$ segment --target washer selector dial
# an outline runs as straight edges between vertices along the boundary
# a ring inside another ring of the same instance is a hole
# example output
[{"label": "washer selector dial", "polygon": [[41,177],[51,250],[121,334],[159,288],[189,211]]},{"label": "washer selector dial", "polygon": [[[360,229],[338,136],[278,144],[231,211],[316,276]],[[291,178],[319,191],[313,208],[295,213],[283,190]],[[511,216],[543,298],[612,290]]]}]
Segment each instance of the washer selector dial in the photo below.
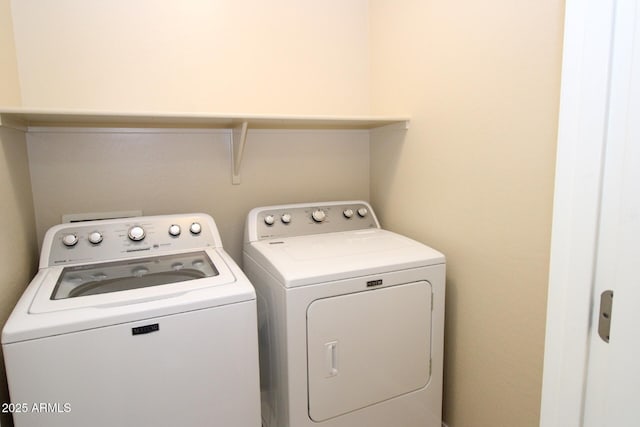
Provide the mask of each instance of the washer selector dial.
[{"label": "washer selector dial", "polygon": [[141,277],[149,273],[150,271],[147,267],[141,266],[137,266],[139,267],[134,267],[131,272],[132,275],[136,277]]},{"label": "washer selector dial", "polygon": [[78,241],[78,238],[76,234],[68,234],[64,236],[63,235],[62,241],[64,245],[68,247],[72,247],[76,245]]},{"label": "washer selector dial", "polygon": [[266,225],[271,226],[275,223],[275,217],[272,215],[267,215],[266,217],[265,215],[264,221]]},{"label": "washer selector dial", "polygon": [[180,235],[181,233],[181,228],[180,226],[176,224],[173,224],[169,227],[168,232],[170,236],[176,237]]},{"label": "washer selector dial", "polygon": [[129,239],[133,241],[141,241],[145,238],[146,234],[144,229],[140,226],[134,226],[129,229],[128,234]]},{"label": "washer selector dial", "polygon": [[353,209],[349,208],[348,208],[343,211],[343,216],[348,219],[350,219],[353,217],[354,213]]},{"label": "washer selector dial", "polygon": [[190,228],[190,232],[195,235],[197,235],[201,233],[202,229],[201,223],[195,222],[191,224]]},{"label": "washer selector dial", "polygon": [[97,231],[93,231],[95,232],[90,233],[88,237],[89,242],[95,245],[96,245],[102,242],[103,238],[103,234]]},{"label": "washer selector dial", "polygon": [[326,218],[326,212],[320,209],[316,209],[318,210],[313,211],[312,216],[313,221],[314,221],[317,223],[322,223]]},{"label": "washer selector dial", "polygon": [[359,208],[357,212],[360,217],[364,218],[368,213],[368,209],[364,207],[360,208]]},{"label": "washer selector dial", "polygon": [[292,219],[291,215],[292,214],[286,213],[282,215],[281,218],[282,223],[287,224],[289,224],[290,223]]}]

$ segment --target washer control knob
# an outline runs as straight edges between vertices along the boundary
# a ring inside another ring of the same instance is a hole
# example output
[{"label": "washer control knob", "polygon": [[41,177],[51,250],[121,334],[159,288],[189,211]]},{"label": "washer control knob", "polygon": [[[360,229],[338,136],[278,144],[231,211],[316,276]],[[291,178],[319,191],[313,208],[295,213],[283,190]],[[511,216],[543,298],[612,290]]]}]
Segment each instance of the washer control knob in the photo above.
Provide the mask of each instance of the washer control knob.
[{"label": "washer control knob", "polygon": [[131,272],[135,277],[141,277],[149,273],[149,269],[146,267],[142,266],[138,266],[138,267],[133,268]]},{"label": "washer control knob", "polygon": [[97,231],[93,231],[95,232],[90,233],[88,237],[89,242],[95,245],[96,245],[102,242],[103,238],[103,234]]},{"label": "washer control knob", "polygon": [[78,241],[78,238],[76,234],[68,234],[64,236],[63,235],[62,241],[64,245],[68,247],[72,247],[76,245]]},{"label": "washer control knob", "polygon": [[357,211],[358,215],[363,218],[368,215],[368,209],[364,207],[357,209]]},{"label": "washer control knob", "polygon": [[275,217],[272,215],[267,215],[266,217],[265,215],[264,221],[266,225],[271,226],[275,223]]},{"label": "washer control knob", "polygon": [[201,223],[195,222],[191,224],[189,229],[192,234],[197,235],[201,233],[202,229]]},{"label": "washer control knob", "polygon": [[286,213],[282,215],[281,218],[282,223],[287,224],[289,224],[290,223],[292,219],[291,214]]},{"label": "washer control knob", "polygon": [[168,232],[170,236],[176,237],[180,235],[181,233],[181,228],[180,226],[176,224],[173,224],[169,227]]},{"label": "washer control knob", "polygon": [[348,219],[350,219],[353,217],[354,213],[353,209],[348,208],[343,211],[343,216]]},{"label": "washer control knob", "polygon": [[312,214],[312,218],[316,223],[320,223],[324,221],[326,218],[326,214],[323,210],[317,209],[319,210],[315,210]]},{"label": "washer control knob", "polygon": [[129,229],[128,234],[129,239],[133,241],[142,241],[145,237],[146,236],[145,231],[141,226],[134,226]]}]

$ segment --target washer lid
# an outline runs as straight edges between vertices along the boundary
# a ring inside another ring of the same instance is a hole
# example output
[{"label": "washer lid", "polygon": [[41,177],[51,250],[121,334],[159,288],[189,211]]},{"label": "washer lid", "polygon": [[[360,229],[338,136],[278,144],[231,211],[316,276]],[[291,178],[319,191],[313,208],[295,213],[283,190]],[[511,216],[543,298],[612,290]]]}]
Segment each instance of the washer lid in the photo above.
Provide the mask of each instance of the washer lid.
[{"label": "washer lid", "polygon": [[445,263],[444,255],[427,246],[401,235],[383,229],[372,229],[265,240],[250,243],[245,248],[249,256],[253,257],[287,287],[294,287],[396,270],[419,267]]},{"label": "washer lid", "polygon": [[29,313],[41,313],[90,307],[112,306],[131,304],[141,300],[163,299],[206,287],[217,286],[234,282],[235,278],[220,256],[213,250],[198,251],[82,265],[49,268],[50,272],[39,288],[29,309]]},{"label": "washer lid", "polygon": [[[41,269],[29,285],[15,307],[2,332],[2,344],[81,331],[130,321],[155,318],[180,313],[255,300],[255,291],[241,271],[229,256],[221,249],[210,248],[203,251],[179,253],[173,260],[203,261],[219,274],[206,276],[206,267],[199,273],[190,272],[186,274],[189,280],[173,281],[186,276],[169,274],[159,276],[139,282],[134,269],[144,266],[146,261],[152,264],[172,263],[160,257],[139,258],[113,266],[112,263],[92,264],[90,268],[64,272],[64,267],[53,267]],[[89,290],[81,295],[72,296],[75,288],[66,285],[64,290],[60,280],[71,275],[97,274],[98,271],[121,276],[103,288],[92,285],[82,290]],[[71,297],[54,299],[57,292]],[[132,280],[133,286],[125,286],[128,278]],[[102,265],[112,268],[107,270],[99,270]],[[206,324],[201,332],[206,334]],[[153,267],[146,264],[151,273]],[[122,270],[129,271],[126,276]],[[196,334],[200,331],[189,331]]]},{"label": "washer lid", "polygon": [[50,299],[56,300],[123,291],[164,285],[177,282],[186,283],[192,280],[220,276],[218,271],[207,254],[203,251],[157,256],[132,260],[125,260],[84,265],[79,265],[64,267],[58,279]]}]

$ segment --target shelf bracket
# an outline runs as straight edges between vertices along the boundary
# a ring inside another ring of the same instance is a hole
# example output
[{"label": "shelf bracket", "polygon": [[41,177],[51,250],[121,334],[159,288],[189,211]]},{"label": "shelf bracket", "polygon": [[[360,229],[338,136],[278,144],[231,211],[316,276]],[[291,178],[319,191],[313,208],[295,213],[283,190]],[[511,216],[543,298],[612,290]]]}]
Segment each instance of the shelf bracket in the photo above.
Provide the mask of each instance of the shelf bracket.
[{"label": "shelf bracket", "polygon": [[248,121],[243,121],[241,124],[232,129],[231,148],[231,158],[232,180],[232,184],[236,185],[240,184],[240,171],[247,134],[248,126]]}]

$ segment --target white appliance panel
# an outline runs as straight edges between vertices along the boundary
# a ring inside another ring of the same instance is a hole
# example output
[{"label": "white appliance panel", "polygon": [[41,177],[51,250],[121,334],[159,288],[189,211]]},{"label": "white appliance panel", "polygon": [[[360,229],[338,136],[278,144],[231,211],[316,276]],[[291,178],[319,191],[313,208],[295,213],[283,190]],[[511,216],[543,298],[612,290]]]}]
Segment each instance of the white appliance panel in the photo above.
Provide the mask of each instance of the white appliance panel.
[{"label": "white appliance panel", "polygon": [[320,422],[426,387],[430,374],[431,314],[432,288],[427,281],[402,285],[316,300],[307,309],[307,333],[309,416],[313,421]]},{"label": "white appliance panel", "polygon": [[[154,254],[183,251],[209,247],[222,248],[222,243],[214,220],[207,214],[178,214],[169,215],[129,218],[61,224],[51,227],[44,236],[40,261],[40,268],[64,265],[87,264],[112,260],[146,257]],[[135,227],[143,233],[143,239],[134,241],[130,237],[128,231]],[[75,235],[76,243],[70,246],[64,244],[64,238]],[[99,243],[92,243],[89,239],[96,232],[100,237]],[[176,227],[181,232],[176,235],[169,234],[171,227]],[[192,233],[190,229],[195,223],[199,227],[198,233]]]},{"label": "white appliance panel", "polygon": [[392,270],[420,267],[427,262],[431,265],[445,263],[444,255],[418,242],[398,234],[382,229],[363,230],[339,232],[315,235],[290,237],[285,239],[263,240],[250,243],[260,257],[258,261],[263,263],[273,275],[279,278],[286,287],[296,287],[333,280],[338,280],[361,275],[380,273]]},{"label": "white appliance panel", "polygon": [[[260,413],[253,394],[246,393],[258,389],[258,369],[255,350],[257,340],[255,300],[227,305],[188,312],[4,345],[4,356],[10,369],[7,374],[13,403],[27,403],[28,411],[14,414],[16,427],[121,426],[178,426],[183,425],[260,426]],[[33,412],[33,406],[44,402],[58,404],[59,412]],[[147,333],[132,335],[135,327],[148,327]]]},{"label": "white appliance panel", "polygon": [[[294,237],[305,235],[315,235],[341,231],[380,228],[380,225],[370,205],[363,201],[350,201],[348,202],[333,202],[302,204],[294,204],[256,208],[250,211],[248,215],[245,230],[245,242],[253,242],[266,239]],[[320,218],[316,214],[321,213]]]}]

